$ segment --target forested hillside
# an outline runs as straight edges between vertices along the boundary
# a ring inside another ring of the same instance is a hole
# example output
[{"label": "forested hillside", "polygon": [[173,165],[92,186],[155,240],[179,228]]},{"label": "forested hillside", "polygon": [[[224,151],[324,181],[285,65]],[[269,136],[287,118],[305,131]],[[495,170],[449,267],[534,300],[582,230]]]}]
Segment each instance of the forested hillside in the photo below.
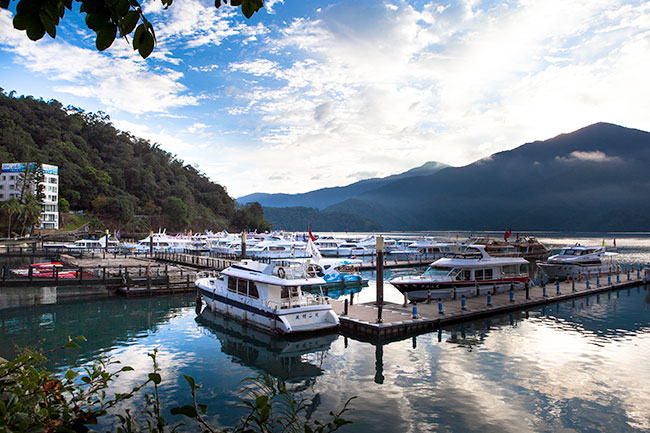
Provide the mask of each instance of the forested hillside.
[{"label": "forested hillside", "polygon": [[23,162],[32,161],[51,164],[59,166],[61,206],[69,206],[71,210],[82,210],[96,214],[109,226],[119,226],[126,230],[141,232],[159,228],[156,224],[162,224],[172,230],[210,230],[231,229],[267,230],[271,226],[264,220],[261,206],[255,202],[239,208],[222,186],[211,181],[200,171],[148,141],[118,130],[111,125],[109,117],[102,113],[87,113],[77,107],[63,107],[56,99],[46,102],[29,97],[15,97],[0,90],[0,162]]}]

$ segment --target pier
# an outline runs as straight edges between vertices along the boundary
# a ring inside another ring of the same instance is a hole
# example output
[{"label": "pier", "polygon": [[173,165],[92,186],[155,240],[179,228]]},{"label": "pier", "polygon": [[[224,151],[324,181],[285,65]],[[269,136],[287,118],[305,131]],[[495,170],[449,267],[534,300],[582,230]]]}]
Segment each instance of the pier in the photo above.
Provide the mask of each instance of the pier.
[{"label": "pier", "polygon": [[604,278],[558,283],[548,283],[544,286],[533,286],[528,289],[460,299],[436,300],[414,304],[404,304],[384,303],[382,307],[382,321],[378,323],[378,308],[376,303],[356,304],[338,300],[330,301],[334,310],[340,317],[340,333],[349,337],[376,342],[404,338],[438,329],[444,326],[475,320],[583,297],[597,296],[594,302],[600,302],[600,295],[605,293],[608,298],[612,296],[612,292],[616,292],[616,296],[621,296],[619,291],[643,284],[642,272],[638,271],[628,276],[619,274]]}]

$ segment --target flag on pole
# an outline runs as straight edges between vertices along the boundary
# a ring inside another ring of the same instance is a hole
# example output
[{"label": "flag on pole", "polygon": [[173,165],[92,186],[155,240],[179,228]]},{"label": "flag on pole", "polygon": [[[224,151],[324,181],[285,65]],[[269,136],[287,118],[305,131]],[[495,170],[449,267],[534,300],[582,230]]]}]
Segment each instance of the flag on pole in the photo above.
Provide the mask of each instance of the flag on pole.
[{"label": "flag on pole", "polygon": [[311,241],[315,241],[316,239],[314,235],[313,236],[312,231],[310,225],[308,227],[309,236],[311,240]]},{"label": "flag on pole", "polygon": [[314,244],[312,239],[311,238],[307,240],[306,252],[311,255],[313,262],[318,263],[322,257],[322,256],[315,244]]},{"label": "flag on pole", "polygon": [[505,232],[504,237],[504,241],[506,241],[507,242],[509,237],[510,237],[512,233],[512,229],[510,228],[509,230]]}]

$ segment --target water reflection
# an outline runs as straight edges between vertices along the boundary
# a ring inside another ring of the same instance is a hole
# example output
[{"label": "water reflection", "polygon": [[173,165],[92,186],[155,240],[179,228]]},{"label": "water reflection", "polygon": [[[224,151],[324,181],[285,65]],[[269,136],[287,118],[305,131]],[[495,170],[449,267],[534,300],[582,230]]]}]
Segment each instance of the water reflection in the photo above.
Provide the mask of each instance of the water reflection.
[{"label": "water reflection", "polygon": [[289,338],[283,338],[263,332],[242,322],[225,316],[206,308],[195,318],[200,328],[211,333],[217,337],[221,344],[222,352],[233,357],[236,362],[264,373],[269,374],[281,380],[293,382],[301,380],[314,378],[323,374],[322,364],[325,355],[333,342],[338,339],[338,334],[323,334]]}]

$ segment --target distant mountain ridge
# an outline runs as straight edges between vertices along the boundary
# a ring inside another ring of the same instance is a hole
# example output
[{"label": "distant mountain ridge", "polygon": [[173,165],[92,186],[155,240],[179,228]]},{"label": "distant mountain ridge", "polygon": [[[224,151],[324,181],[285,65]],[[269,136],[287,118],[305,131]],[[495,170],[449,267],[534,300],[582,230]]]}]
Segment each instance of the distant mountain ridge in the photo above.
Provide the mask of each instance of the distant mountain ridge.
[{"label": "distant mountain ridge", "polygon": [[[387,230],[447,230],[462,229],[485,230],[514,227],[530,230],[617,231],[650,230],[650,175],[650,133],[607,123],[598,123],[547,140],[528,143],[509,151],[503,151],[463,167],[448,167],[429,174],[393,177],[335,203],[328,201],[315,206],[324,211],[355,215],[377,223]],[[291,206],[291,202],[276,200],[274,206]],[[317,198],[314,192],[301,195]],[[323,228],[311,226],[315,230],[330,230]]]},{"label": "distant mountain ridge", "polygon": [[381,187],[397,180],[405,178],[432,174],[450,166],[439,162],[430,161],[420,166],[409,170],[403,173],[397,174],[382,178],[377,178],[365,179],[346,186],[325,188],[305,193],[295,194],[281,194],[255,193],[237,198],[236,201],[241,204],[245,204],[253,202],[257,202],[266,207],[303,207],[319,209],[324,209],[331,205],[347,200]]}]

